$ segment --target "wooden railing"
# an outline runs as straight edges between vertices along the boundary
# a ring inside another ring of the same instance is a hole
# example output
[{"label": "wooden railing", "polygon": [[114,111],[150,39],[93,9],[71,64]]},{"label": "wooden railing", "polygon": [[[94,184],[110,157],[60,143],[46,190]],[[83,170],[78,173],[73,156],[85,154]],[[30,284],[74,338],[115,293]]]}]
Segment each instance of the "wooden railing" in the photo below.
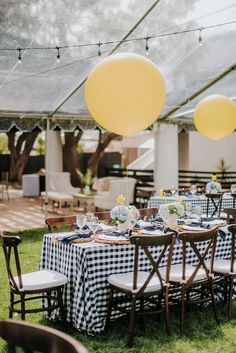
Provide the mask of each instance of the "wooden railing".
[{"label": "wooden railing", "polygon": [[223,189],[228,190],[226,189],[230,189],[231,184],[236,184],[236,172],[227,172],[223,173],[212,171],[213,172],[195,171],[191,171],[179,170],[179,189],[185,188],[189,188],[191,184],[194,184],[198,186],[196,187],[204,188],[206,184],[206,183],[210,181],[213,174],[217,175],[218,180],[221,184]]},{"label": "wooden railing", "polygon": [[[216,174],[220,183],[222,184],[222,188],[226,190],[229,189],[231,184],[236,184],[236,172],[229,172],[223,173],[212,171],[213,172],[197,171],[193,171],[179,170],[179,186],[178,184],[179,189],[186,189],[190,188],[191,184],[196,184],[197,187],[204,188],[206,183],[210,181],[213,174]],[[107,169],[107,175],[114,176],[123,177],[127,176],[132,177],[137,179],[137,190],[143,187],[147,188],[154,189],[154,177],[153,170],[129,170],[122,168],[115,168],[113,169]]]}]

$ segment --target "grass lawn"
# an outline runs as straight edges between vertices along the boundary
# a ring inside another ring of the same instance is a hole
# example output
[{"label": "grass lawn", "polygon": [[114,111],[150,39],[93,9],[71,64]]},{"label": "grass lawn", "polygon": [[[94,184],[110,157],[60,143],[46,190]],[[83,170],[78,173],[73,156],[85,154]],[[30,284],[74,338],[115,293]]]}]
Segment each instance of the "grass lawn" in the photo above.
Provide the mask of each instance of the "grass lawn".
[{"label": "grass lawn", "polygon": [[[218,305],[219,315],[221,323],[218,327],[213,318],[211,307],[202,310],[196,306],[186,313],[185,336],[180,337],[178,329],[179,325],[178,316],[178,307],[171,314],[172,333],[170,337],[166,336],[164,329],[164,321],[162,316],[145,318],[145,327],[137,326],[137,333],[134,347],[131,349],[126,348],[126,335],[128,324],[127,318],[123,318],[114,322],[109,333],[93,337],[78,333],[75,329],[71,328],[70,334],[78,339],[88,348],[89,352],[119,353],[123,352],[158,353],[219,353],[236,353],[236,304],[235,302],[233,314],[234,319],[229,323],[226,319],[226,306],[222,305]],[[19,248],[22,267],[23,272],[38,270],[43,235],[45,231],[44,229],[38,229],[19,233],[22,239],[22,243]],[[8,318],[8,307],[9,293],[5,267],[5,261],[3,257],[3,253],[0,249],[0,319],[4,319]],[[43,318],[43,314],[33,314],[27,316],[27,320],[32,322],[48,325],[50,324]],[[4,346],[4,342],[0,339],[0,353],[5,352]],[[51,326],[60,329],[62,328],[59,323],[50,323]]]}]

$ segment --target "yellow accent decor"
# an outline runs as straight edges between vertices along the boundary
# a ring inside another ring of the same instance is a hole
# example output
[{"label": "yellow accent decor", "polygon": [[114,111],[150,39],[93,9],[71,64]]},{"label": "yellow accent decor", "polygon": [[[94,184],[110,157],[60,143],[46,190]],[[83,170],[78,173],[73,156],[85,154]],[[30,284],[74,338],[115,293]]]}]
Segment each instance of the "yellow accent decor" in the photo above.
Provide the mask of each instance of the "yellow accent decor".
[{"label": "yellow accent decor", "polygon": [[119,53],[107,57],[95,66],[90,73],[86,82],[85,93],[85,97],[88,108],[92,116],[100,126],[108,130],[122,136],[131,136],[143,130],[152,124],[159,116],[165,103],[166,95],[165,81],[156,66],[149,60],[141,55],[130,53]]}]

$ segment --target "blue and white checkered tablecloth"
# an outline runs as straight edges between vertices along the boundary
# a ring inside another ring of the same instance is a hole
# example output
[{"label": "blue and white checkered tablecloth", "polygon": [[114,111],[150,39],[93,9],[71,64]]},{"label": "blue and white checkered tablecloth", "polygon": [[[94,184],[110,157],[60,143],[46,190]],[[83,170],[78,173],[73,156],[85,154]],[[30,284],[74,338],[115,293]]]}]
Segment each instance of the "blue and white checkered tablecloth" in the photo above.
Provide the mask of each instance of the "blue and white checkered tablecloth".
[{"label": "blue and white checkered tablecloth", "polygon": [[[40,269],[48,269],[58,271],[67,276],[68,282],[64,294],[64,301],[67,311],[67,318],[70,323],[80,331],[93,335],[102,332],[105,326],[105,321],[108,301],[109,289],[107,279],[109,275],[119,273],[132,271],[134,247],[131,245],[111,245],[92,242],[88,243],[72,244],[67,245],[53,242],[51,233],[44,236],[41,258]],[[229,258],[230,252],[230,237],[228,232],[224,241],[219,236],[216,251],[216,258]],[[182,259],[181,245],[176,242],[173,257],[172,264],[180,263]],[[140,258],[140,270],[150,270],[150,265],[145,255],[141,251]],[[192,263],[196,262],[193,252],[188,247],[187,252],[188,263]],[[159,255],[161,248],[153,248],[152,252],[157,259]],[[119,312],[112,312],[112,318],[119,316]],[[161,265],[166,265],[166,258],[164,258]]]},{"label": "blue and white checkered tablecloth", "polygon": [[[206,214],[207,208],[207,199],[205,195],[201,195],[197,196],[181,196],[182,199],[184,203],[191,203],[193,211],[196,206],[200,206],[202,208],[202,212]],[[161,204],[166,203],[170,203],[176,201],[177,201],[178,197],[168,196],[164,197],[156,196],[152,196],[149,201],[148,203],[148,207],[154,207],[158,208]],[[233,197],[226,193],[226,194],[223,195],[222,204],[222,212],[224,208],[233,207]],[[209,207],[209,211],[210,213],[214,211],[214,207],[212,203],[210,201]]]}]

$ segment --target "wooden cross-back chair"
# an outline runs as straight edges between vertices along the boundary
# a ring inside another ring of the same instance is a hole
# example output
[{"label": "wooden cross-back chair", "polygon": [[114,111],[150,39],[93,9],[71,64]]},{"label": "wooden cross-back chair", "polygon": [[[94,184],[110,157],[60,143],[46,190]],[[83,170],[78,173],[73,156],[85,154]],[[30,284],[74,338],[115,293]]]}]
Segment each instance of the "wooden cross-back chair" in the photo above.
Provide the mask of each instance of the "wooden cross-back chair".
[{"label": "wooden cross-back chair", "polygon": [[40,325],[33,324],[26,322],[11,320],[0,321],[0,337],[7,342],[7,349],[5,352],[11,353],[15,353],[17,348],[21,348],[26,353],[40,352],[43,353],[88,353],[87,349],[78,341],[66,334],[60,331],[47,327]]},{"label": "wooden cross-back chair", "polygon": [[101,212],[97,211],[99,212],[94,212],[94,216],[98,218],[99,221],[106,221],[108,224],[112,219],[111,220],[111,215],[110,211],[99,211]]},{"label": "wooden cross-back chair", "polygon": [[61,230],[61,229],[59,228],[63,226],[63,230],[71,231],[74,229],[76,222],[76,216],[74,215],[70,216],[58,217],[53,217],[47,218],[45,222],[48,227],[48,231],[51,233],[57,232]]},{"label": "wooden cross-back chair", "polygon": [[[109,326],[112,308],[123,312],[130,313],[130,318],[128,342],[128,346],[132,346],[134,337],[135,318],[136,314],[143,315],[152,313],[155,314],[164,311],[166,324],[166,331],[168,335],[170,331],[169,314],[168,287],[169,289],[169,275],[172,257],[174,243],[173,238],[174,234],[170,233],[162,236],[140,235],[134,235],[130,237],[131,244],[135,245],[134,256],[133,271],[126,273],[120,273],[109,276],[108,280],[110,287],[110,292],[106,324],[106,330]],[[128,311],[123,307],[119,305],[119,297],[114,297],[114,293],[120,293],[126,294],[131,301],[131,311]],[[150,264],[151,269],[149,272],[139,271],[140,250],[143,250]],[[157,306],[151,311],[145,311],[146,306],[145,303],[151,297],[158,295]],[[160,272],[160,265],[163,258],[167,253],[167,265],[164,269],[165,275],[163,281]],[[150,247],[164,247],[160,251],[159,257],[155,260],[149,248]],[[137,312],[137,300],[140,300],[140,307]]]},{"label": "wooden cross-back chair", "polygon": [[[67,278],[62,274],[58,272],[49,270],[38,271],[22,274],[18,250],[21,240],[19,236],[12,236],[0,235],[5,259],[10,289],[9,317],[12,318],[14,313],[20,314],[22,320],[25,320],[25,315],[29,313],[35,313],[45,311],[50,315],[52,311],[59,308],[61,312],[64,323],[66,328],[66,313],[63,305],[62,294],[63,289],[67,282]],[[25,303],[36,299],[46,299],[48,304],[47,306],[43,307],[32,308],[26,309]],[[15,300],[15,294],[19,299]]]},{"label": "wooden cross-back chair", "polygon": [[[206,214],[208,217],[209,213],[212,218],[216,213],[217,214],[219,218],[220,217],[222,206],[223,193],[206,193],[205,195],[207,198],[207,209]],[[212,205],[214,209],[213,212],[210,213],[210,205]]]},{"label": "wooden cross-back chair", "polygon": [[227,215],[227,222],[228,224],[232,223],[236,224],[236,208],[224,208],[224,211]]},{"label": "wooden cross-back chair", "polygon": [[229,258],[224,259],[220,258],[215,260],[214,263],[213,270],[216,275],[221,277],[224,281],[218,282],[220,288],[216,287],[225,294],[225,298],[228,303],[228,319],[231,320],[232,316],[232,312],[233,294],[235,293],[234,286],[234,281],[236,278],[236,271],[235,250],[236,228],[236,224],[228,225],[228,230],[231,234],[231,240],[230,253]]},{"label": "wooden cross-back chair", "polygon": [[158,208],[141,208],[140,210],[139,208],[140,218],[155,218],[158,212]]},{"label": "wooden cross-back chair", "polygon": [[[215,300],[213,285],[213,267],[215,252],[217,237],[217,228],[212,228],[214,229],[203,231],[193,231],[188,232],[186,231],[179,233],[178,237],[182,244],[182,263],[180,264],[172,265],[170,273],[170,281],[181,294],[180,332],[183,335],[184,327],[185,304],[200,304],[211,301],[216,322],[218,323],[218,319],[216,311]],[[187,246],[189,246],[192,251],[191,264],[194,259],[196,264],[192,265],[187,263]],[[199,294],[200,298],[196,297],[190,298],[191,292]],[[201,252],[199,249],[199,244],[201,247]],[[210,256],[210,260],[206,263],[206,262]]]}]

